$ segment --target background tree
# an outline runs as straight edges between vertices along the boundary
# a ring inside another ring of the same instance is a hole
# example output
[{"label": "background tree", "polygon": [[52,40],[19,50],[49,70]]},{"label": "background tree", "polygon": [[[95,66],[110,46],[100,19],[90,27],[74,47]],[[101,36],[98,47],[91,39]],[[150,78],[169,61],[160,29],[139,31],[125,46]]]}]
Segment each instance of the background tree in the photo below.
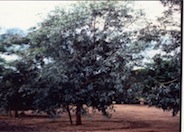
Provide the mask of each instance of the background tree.
[{"label": "background tree", "polygon": [[181,23],[180,17],[181,11],[181,1],[160,1],[166,6],[168,6],[168,9],[164,11],[162,16],[157,19],[158,23],[151,23],[141,30],[138,38],[139,42],[144,41],[147,45],[146,49],[142,54],[154,52],[158,53],[152,58],[148,56],[144,58],[142,63],[139,63],[141,68],[133,71],[132,75],[127,83],[129,87],[127,87],[127,92],[128,98],[120,98],[121,101],[128,102],[135,102],[141,97],[145,98],[149,106],[155,106],[164,110],[172,110],[173,116],[177,114],[180,109],[180,103],[181,91],[180,93],[181,86],[180,81],[181,83],[181,27],[180,29]]},{"label": "background tree", "polygon": [[151,106],[155,106],[164,110],[172,110],[173,116],[175,116],[180,110],[180,90],[181,86],[180,85],[181,75],[180,68],[181,70],[180,63],[174,61],[176,61],[175,59],[169,60],[164,60],[158,56],[157,55],[154,59],[154,64],[153,62],[152,66],[149,66],[149,70],[153,71],[152,74],[148,74],[148,79],[145,79],[145,83],[144,92],[146,93],[147,97],[148,104]]},{"label": "background tree", "polygon": [[152,24],[147,27],[148,28],[143,29],[139,39],[143,40],[150,44],[149,48],[151,48],[151,50],[155,50],[157,53],[151,60],[150,62],[146,64],[145,69],[147,69],[147,78],[145,78],[143,82],[144,86],[143,93],[146,93],[146,97],[149,105],[151,106],[155,106],[164,110],[172,110],[173,112],[173,116],[177,114],[180,109],[180,102],[181,74],[181,30],[180,25],[181,27],[180,19],[182,18],[177,19],[173,19],[175,15],[176,16],[179,16],[181,12],[180,7],[181,1],[169,1],[165,3],[173,6],[168,8],[169,9],[163,12],[163,16],[158,18],[158,24]]},{"label": "background tree", "polygon": [[[36,77],[38,73],[38,69],[36,64],[30,59],[26,58],[25,53],[27,54],[28,52],[27,48],[29,47],[27,44],[29,40],[24,36],[22,32],[20,34],[19,31],[10,29],[5,34],[1,34],[0,38],[0,44],[2,47],[1,54],[6,56],[5,57],[5,58],[1,63],[1,77],[0,84],[1,82],[0,91],[0,102],[1,110],[7,112],[14,110],[15,112],[15,116],[18,116],[18,110],[22,110],[33,109],[33,103],[35,91],[33,91],[35,90],[30,88],[31,84],[34,80]],[[6,58],[8,56],[12,57],[16,56],[16,59],[8,60]]]}]

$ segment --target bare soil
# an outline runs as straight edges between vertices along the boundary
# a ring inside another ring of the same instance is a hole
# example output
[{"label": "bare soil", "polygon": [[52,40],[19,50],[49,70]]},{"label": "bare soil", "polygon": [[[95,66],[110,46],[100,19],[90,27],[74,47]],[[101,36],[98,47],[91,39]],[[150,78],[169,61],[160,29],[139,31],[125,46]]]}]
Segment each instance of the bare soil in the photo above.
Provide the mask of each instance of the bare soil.
[{"label": "bare soil", "polygon": [[[109,120],[101,114],[97,112],[93,114],[90,110],[92,117],[86,116],[82,116],[83,125],[79,126],[74,125],[70,125],[69,119],[67,114],[63,114],[58,118],[54,119],[44,115],[38,116],[34,116],[29,110],[25,116],[17,118],[13,118],[5,116],[0,116],[0,131],[3,132],[59,132],[89,132],[93,131],[98,132],[103,132],[107,131],[112,132],[180,132],[180,112],[177,116],[173,117],[171,112],[164,112],[160,109],[143,105],[115,105],[115,112],[112,112],[112,116]],[[72,117],[75,122],[75,116],[73,113]]]}]

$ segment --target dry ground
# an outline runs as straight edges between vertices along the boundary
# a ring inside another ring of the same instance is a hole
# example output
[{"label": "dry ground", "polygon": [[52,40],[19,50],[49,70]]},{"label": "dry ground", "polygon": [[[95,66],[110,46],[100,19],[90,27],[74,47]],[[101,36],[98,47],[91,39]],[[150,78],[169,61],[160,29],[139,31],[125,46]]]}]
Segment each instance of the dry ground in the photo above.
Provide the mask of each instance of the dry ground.
[{"label": "dry ground", "polygon": [[[163,112],[162,110],[151,107],[151,108],[146,106],[140,105],[115,105],[115,110],[117,111],[112,113],[112,118],[108,119],[104,117],[99,113],[95,113],[91,119],[88,118],[90,117],[84,116],[82,117],[83,121],[83,125],[79,126],[74,126],[76,125],[71,126],[67,115],[63,115],[62,114],[60,118],[54,120],[47,117],[42,116],[38,117],[33,116],[29,116],[17,118],[13,118],[2,116],[0,116],[0,131],[13,132],[11,131],[18,132],[54,132],[89,132],[93,131],[98,132],[103,132],[107,131],[112,132],[180,132],[180,114],[179,114],[175,117],[171,116],[171,112]],[[75,116],[73,114],[73,120],[75,120]]]}]

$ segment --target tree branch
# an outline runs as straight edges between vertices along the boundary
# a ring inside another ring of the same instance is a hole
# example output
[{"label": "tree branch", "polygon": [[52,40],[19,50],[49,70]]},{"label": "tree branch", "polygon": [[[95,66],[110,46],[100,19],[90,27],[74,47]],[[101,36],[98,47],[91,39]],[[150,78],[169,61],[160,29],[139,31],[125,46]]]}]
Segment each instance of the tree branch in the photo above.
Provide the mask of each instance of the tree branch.
[{"label": "tree branch", "polygon": [[166,82],[158,82],[162,85],[166,85],[177,81],[178,79],[177,77],[176,79]]}]

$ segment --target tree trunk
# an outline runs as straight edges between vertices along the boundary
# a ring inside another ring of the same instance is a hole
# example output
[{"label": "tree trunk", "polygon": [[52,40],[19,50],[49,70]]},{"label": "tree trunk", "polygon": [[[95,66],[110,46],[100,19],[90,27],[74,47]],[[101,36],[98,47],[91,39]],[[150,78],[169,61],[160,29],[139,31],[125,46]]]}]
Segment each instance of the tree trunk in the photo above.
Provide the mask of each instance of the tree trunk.
[{"label": "tree trunk", "polygon": [[11,108],[8,112],[8,114],[10,117],[14,117],[12,115]]},{"label": "tree trunk", "polygon": [[67,106],[67,110],[70,121],[71,125],[73,125],[73,123],[70,111],[68,104]]},{"label": "tree trunk", "polygon": [[14,117],[18,117],[18,110],[14,110]]},{"label": "tree trunk", "polygon": [[77,105],[76,112],[76,125],[82,125],[81,114],[81,108],[82,106],[81,105]]}]

